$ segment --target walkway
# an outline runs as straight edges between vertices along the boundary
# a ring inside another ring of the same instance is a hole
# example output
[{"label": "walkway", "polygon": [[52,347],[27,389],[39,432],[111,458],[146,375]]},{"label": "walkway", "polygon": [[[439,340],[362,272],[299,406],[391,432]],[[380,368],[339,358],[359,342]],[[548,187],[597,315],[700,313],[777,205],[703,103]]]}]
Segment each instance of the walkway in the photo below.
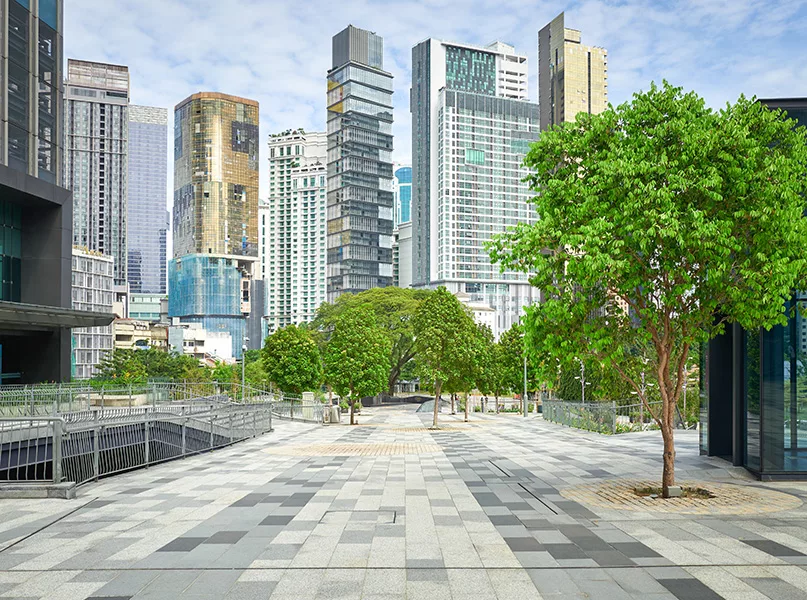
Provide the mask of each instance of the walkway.
[{"label": "walkway", "polygon": [[274,433],[209,454],[122,475],[81,487],[78,500],[0,501],[0,598],[64,600],[214,598],[240,599],[497,600],[589,598],[607,600],[807,599],[807,511],[800,501],[807,496],[807,483],[759,484],[720,461],[698,457],[695,432],[679,433],[678,479],[710,482],[713,487],[753,493],[738,504],[682,505],[670,514],[662,501],[643,500],[620,511],[616,492],[599,487],[616,478],[658,479],[660,471],[660,439],[654,432],[605,437],[513,415],[474,417],[470,425],[443,414],[444,431],[430,432],[425,426],[431,418],[408,407],[368,409],[357,427],[278,423]]}]

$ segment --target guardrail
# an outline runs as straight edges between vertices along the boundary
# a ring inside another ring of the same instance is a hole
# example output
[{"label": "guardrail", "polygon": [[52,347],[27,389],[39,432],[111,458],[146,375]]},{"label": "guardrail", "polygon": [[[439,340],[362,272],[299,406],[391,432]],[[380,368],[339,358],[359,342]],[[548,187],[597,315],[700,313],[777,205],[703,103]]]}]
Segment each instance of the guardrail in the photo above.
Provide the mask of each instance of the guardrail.
[{"label": "guardrail", "polygon": [[100,477],[220,448],[272,430],[273,407],[271,403],[239,404],[207,404],[197,402],[186,405],[100,409],[75,412],[58,417],[0,418],[0,482],[25,481],[53,482],[70,481],[82,484]]},{"label": "guardrail", "polygon": [[298,399],[283,399],[285,400],[272,402],[272,409],[275,417],[286,420],[319,423],[323,423],[323,412],[329,406],[320,402],[304,402]]},{"label": "guardrail", "polygon": [[[615,434],[648,429],[656,426],[649,411],[641,404],[619,404],[615,401],[586,403],[578,402],[568,402],[553,400],[544,400],[542,408],[544,420],[575,428],[607,434]],[[680,412],[676,411],[676,428],[683,428],[683,422]],[[654,402],[649,405],[655,413],[661,410],[662,402]]]}]

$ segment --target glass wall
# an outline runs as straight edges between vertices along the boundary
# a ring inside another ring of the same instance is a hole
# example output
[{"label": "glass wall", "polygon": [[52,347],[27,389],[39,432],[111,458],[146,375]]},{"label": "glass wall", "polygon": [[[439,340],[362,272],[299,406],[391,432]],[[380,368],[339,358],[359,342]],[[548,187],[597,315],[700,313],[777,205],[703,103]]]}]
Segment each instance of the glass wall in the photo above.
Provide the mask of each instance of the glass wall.
[{"label": "glass wall", "polygon": [[16,204],[0,199],[0,301],[6,301],[21,302],[21,241],[22,237],[21,226],[21,207]]}]

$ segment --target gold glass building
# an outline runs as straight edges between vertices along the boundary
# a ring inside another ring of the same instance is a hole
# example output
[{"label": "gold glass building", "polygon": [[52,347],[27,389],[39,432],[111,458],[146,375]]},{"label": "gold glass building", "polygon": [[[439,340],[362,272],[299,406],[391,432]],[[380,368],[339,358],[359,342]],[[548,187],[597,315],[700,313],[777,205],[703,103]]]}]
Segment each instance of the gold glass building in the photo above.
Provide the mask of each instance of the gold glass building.
[{"label": "gold glass building", "polygon": [[563,12],[539,31],[539,87],[540,127],[542,131],[553,125],[568,121],[573,121],[578,113],[585,112],[596,114],[603,112],[608,106],[607,89],[607,50],[599,47],[581,45],[581,33],[577,30],[565,28]]},{"label": "gold glass building", "polygon": [[256,101],[218,93],[193,94],[175,107],[175,133],[173,255],[168,268],[169,292],[169,317],[179,317],[181,322],[201,323],[207,331],[230,333],[233,357],[239,358],[246,343],[246,321],[251,312],[253,271],[258,260],[259,107]]},{"label": "gold glass building", "polygon": [[175,137],[173,255],[177,257],[196,253],[258,257],[259,121],[259,106],[257,101],[219,93],[203,92],[192,95],[175,107]]}]

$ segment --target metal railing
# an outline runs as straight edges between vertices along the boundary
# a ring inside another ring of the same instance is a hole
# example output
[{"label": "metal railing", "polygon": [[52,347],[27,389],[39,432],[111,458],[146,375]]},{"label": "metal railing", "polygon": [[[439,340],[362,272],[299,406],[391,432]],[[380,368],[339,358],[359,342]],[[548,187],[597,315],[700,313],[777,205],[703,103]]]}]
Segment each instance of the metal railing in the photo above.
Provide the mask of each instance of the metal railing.
[{"label": "metal railing", "polygon": [[293,399],[286,396],[283,400],[272,402],[274,416],[281,419],[306,422],[319,423],[323,423],[323,411],[330,407],[318,401],[304,402],[299,399]]},{"label": "metal railing", "polygon": [[25,481],[53,482],[70,481],[82,484],[104,476],[216,449],[272,430],[273,403],[237,404],[209,404],[199,403],[171,406],[94,409],[66,414],[59,417],[0,418],[0,482]]},{"label": "metal railing", "polygon": [[[614,434],[645,430],[657,427],[650,413],[642,404],[621,404],[615,401],[609,402],[593,402],[589,403],[575,402],[567,402],[555,400],[544,400],[542,409],[545,420],[575,428],[607,434]],[[650,406],[653,412],[660,413],[662,402],[651,402]],[[679,411],[676,411],[675,428],[683,427],[683,421]]]}]

